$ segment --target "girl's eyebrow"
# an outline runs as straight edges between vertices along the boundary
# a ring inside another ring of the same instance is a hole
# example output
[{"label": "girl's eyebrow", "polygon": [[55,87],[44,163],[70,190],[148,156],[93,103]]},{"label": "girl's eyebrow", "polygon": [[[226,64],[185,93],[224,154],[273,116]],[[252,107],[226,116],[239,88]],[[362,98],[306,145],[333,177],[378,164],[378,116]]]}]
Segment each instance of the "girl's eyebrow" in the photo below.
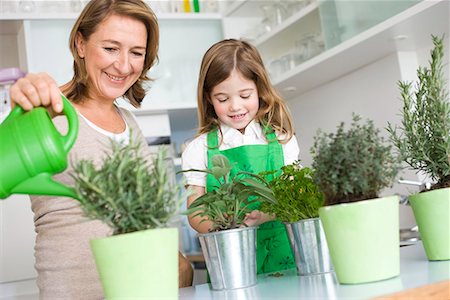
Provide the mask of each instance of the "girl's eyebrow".
[{"label": "girl's eyebrow", "polygon": [[[250,91],[252,91],[255,89],[253,88],[245,88],[241,90],[239,90],[239,93]],[[226,95],[228,94],[223,92],[217,92],[219,93],[213,94],[213,96]]]}]

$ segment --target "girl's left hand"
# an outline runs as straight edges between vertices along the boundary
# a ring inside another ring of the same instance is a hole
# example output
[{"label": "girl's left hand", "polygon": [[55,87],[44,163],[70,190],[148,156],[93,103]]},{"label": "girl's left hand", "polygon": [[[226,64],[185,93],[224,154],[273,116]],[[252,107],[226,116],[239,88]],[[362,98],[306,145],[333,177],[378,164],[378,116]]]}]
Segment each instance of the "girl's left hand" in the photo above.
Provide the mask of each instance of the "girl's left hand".
[{"label": "girl's left hand", "polygon": [[260,225],[266,222],[271,221],[275,219],[275,215],[270,215],[262,212],[258,210],[255,210],[250,213],[247,214],[244,220],[244,223],[249,227],[255,227]]}]

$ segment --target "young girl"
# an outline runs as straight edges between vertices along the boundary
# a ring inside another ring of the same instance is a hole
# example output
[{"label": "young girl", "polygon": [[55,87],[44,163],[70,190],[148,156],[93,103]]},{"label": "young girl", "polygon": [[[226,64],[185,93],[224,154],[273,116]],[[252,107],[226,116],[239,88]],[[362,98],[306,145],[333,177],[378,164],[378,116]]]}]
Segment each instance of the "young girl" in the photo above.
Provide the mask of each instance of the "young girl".
[{"label": "young girl", "polygon": [[[214,44],[206,53],[202,60],[198,88],[198,114],[200,125],[197,137],[187,146],[182,156],[182,169],[205,169],[211,165],[211,157],[219,153],[225,155],[235,165],[232,175],[241,170],[257,173],[263,171],[278,170],[284,165],[289,164],[298,159],[299,150],[291,118],[284,102],[271,84],[261,58],[256,48],[244,41],[229,39]],[[257,234],[257,261],[258,273],[264,273],[287,269],[295,268],[295,262],[290,247],[284,225],[270,216],[255,209],[246,218],[245,223],[249,226],[259,226]],[[188,207],[197,198],[213,188],[214,179],[200,172],[186,172],[187,185],[195,192],[188,199]],[[207,233],[211,227],[211,222],[201,222],[202,218],[189,216],[190,225],[200,233]]]}]

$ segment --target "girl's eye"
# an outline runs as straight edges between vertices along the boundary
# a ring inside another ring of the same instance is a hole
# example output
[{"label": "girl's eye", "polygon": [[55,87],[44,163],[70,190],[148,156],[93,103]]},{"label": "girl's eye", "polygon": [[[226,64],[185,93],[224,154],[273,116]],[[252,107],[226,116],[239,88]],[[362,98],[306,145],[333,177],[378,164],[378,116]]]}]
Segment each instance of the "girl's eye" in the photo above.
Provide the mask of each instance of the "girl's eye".
[{"label": "girl's eye", "polygon": [[225,102],[228,98],[217,98],[218,102],[221,103]]},{"label": "girl's eye", "polygon": [[246,95],[248,94],[244,95],[241,95],[241,98],[246,99],[250,98],[251,94]]}]

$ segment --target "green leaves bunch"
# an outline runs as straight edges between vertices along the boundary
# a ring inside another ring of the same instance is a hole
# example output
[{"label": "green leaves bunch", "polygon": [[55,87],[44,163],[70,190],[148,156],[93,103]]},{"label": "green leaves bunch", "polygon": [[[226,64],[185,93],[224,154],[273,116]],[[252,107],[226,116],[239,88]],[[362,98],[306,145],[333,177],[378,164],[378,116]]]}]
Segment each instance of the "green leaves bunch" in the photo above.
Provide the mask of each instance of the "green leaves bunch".
[{"label": "green leaves bunch", "polygon": [[193,214],[193,217],[199,216],[203,218],[202,222],[208,220],[212,222],[212,226],[211,231],[218,231],[236,228],[247,225],[244,222],[246,214],[251,212],[255,203],[259,201],[273,201],[273,196],[272,192],[263,178],[255,174],[247,172],[240,172],[236,174],[232,180],[230,177],[232,166],[226,156],[219,154],[212,157],[212,168],[204,170],[190,169],[181,172],[189,172],[194,171],[207,173],[213,175],[217,181],[218,185],[216,189],[206,193],[195,200],[184,213],[189,215]]},{"label": "green leaves bunch", "polygon": [[353,113],[353,120],[350,127],[346,132],[343,121],[338,127],[336,133],[325,134],[319,130],[314,139],[314,144],[311,150],[313,157],[314,180],[324,194],[326,205],[350,202],[368,199],[377,198],[379,193],[383,188],[391,186],[399,169],[399,160],[391,152],[391,146],[384,143],[384,139],[379,136],[379,130],[374,127],[373,121],[369,120],[364,124],[360,124],[361,117]]},{"label": "green leaves bunch", "polygon": [[402,158],[412,169],[426,173],[437,182],[432,188],[450,187],[450,104],[443,69],[443,58],[444,54],[443,39],[432,35],[434,48],[431,52],[431,59],[429,68],[419,67],[417,74],[418,80],[415,86],[410,82],[398,82],[404,104],[402,114],[402,125],[397,128],[388,123],[388,129],[392,141],[398,150]]},{"label": "green leaves bunch", "polygon": [[96,168],[92,161],[86,160],[79,161],[74,167],[74,172],[72,176],[75,180],[75,187],[82,209],[88,218],[101,220],[113,228],[113,234],[119,234],[148,229],[167,227],[169,221],[177,212],[182,202],[181,186],[177,185],[168,172],[166,160],[166,150],[161,148],[151,163],[141,153],[141,145],[130,138],[129,144],[125,145],[111,140],[111,153],[105,153],[105,159],[100,167]]},{"label": "green leaves bunch", "polygon": [[274,202],[264,202],[259,210],[267,213],[276,215],[278,220],[291,223],[306,219],[315,218],[319,216],[318,212],[320,207],[323,206],[324,200],[323,194],[319,190],[312,177],[313,171],[309,168],[305,167],[301,167],[300,162],[297,161],[289,165],[283,166],[281,175],[269,182],[269,185],[273,192],[275,200]]}]

